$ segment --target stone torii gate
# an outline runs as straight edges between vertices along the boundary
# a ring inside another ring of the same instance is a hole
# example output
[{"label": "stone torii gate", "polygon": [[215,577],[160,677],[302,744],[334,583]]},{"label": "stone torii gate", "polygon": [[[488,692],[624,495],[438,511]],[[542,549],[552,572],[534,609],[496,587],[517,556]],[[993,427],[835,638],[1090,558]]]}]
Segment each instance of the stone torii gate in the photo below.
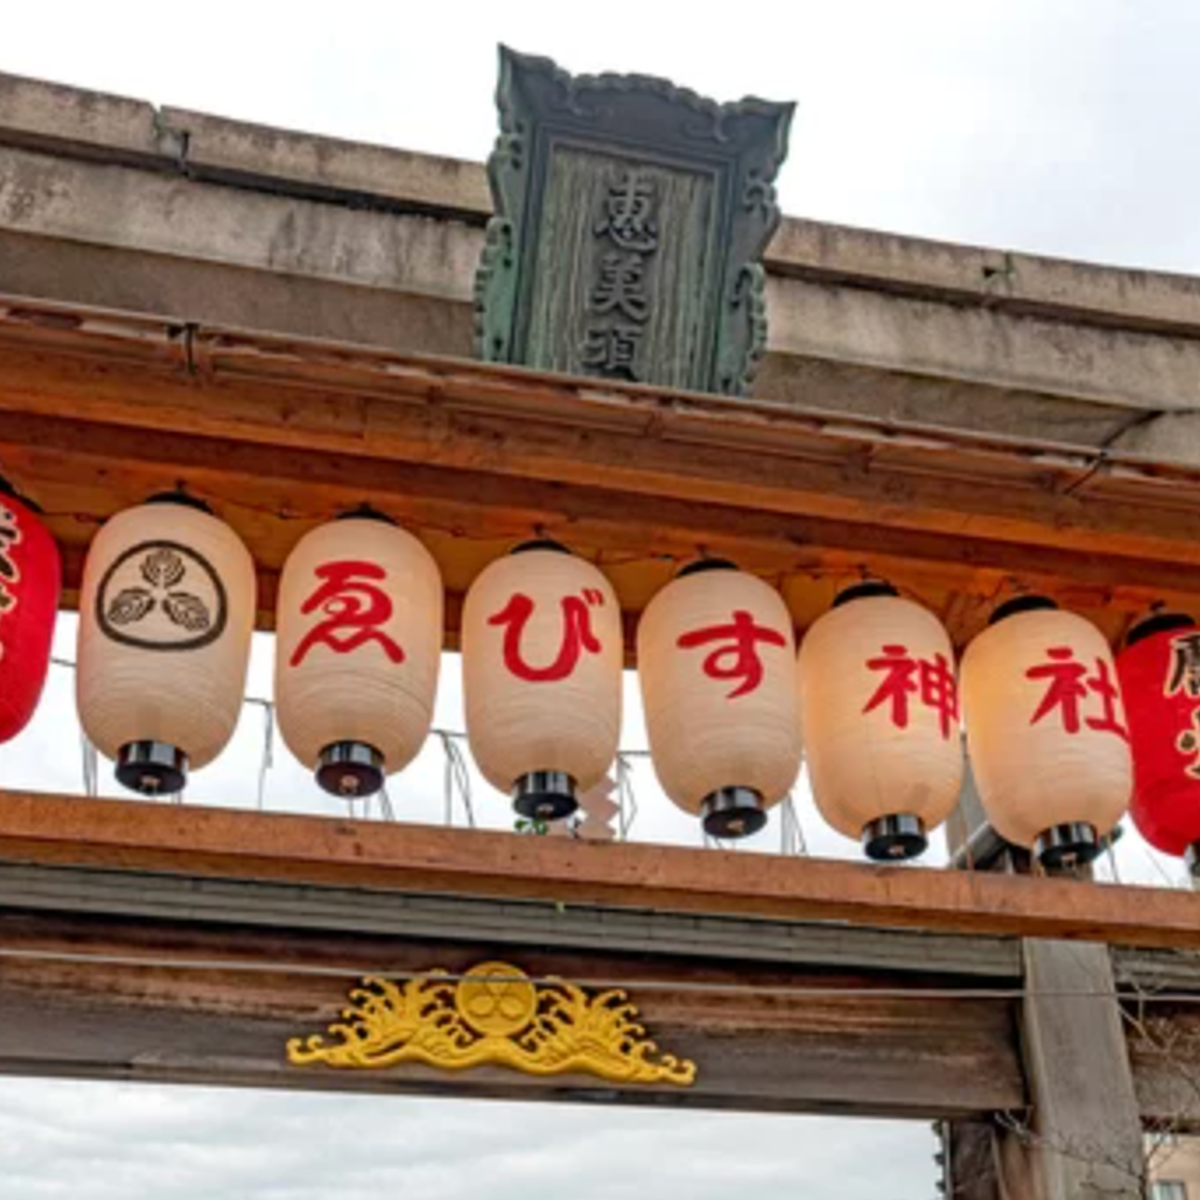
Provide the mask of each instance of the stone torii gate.
[{"label": "stone torii gate", "polygon": [[[1200,283],[785,220],[766,253],[770,338],[752,395],[743,399],[527,371],[472,360],[472,283],[491,206],[479,166],[256,127],[23,80],[0,78],[0,464],[42,503],[65,554],[69,604],[97,521],[182,478],[214,502],[251,548],[260,571],[261,627],[269,628],[279,566],[304,529],[365,498],[416,528],[439,561],[449,589],[447,645],[455,644],[462,593],[482,565],[530,532],[561,533],[588,555],[623,554],[610,576],[631,621],[680,559],[703,546],[775,581],[801,628],[827,607],[838,584],[868,566],[921,595],[964,645],[1008,588],[1043,588],[1115,637],[1151,601],[1200,608]],[[8,792],[0,796],[0,1069],[10,1073],[900,1116],[948,1122],[948,1185],[962,1198],[1138,1196],[1144,1125],[1200,1129],[1200,895],[1025,876],[740,856]],[[489,1066],[453,1076],[424,1065],[342,1073],[289,1065],[286,1041],[334,1020],[355,977],[380,970],[396,975],[511,960],[534,977],[627,985],[661,1046],[700,1065],[693,1087],[524,1074]]]}]

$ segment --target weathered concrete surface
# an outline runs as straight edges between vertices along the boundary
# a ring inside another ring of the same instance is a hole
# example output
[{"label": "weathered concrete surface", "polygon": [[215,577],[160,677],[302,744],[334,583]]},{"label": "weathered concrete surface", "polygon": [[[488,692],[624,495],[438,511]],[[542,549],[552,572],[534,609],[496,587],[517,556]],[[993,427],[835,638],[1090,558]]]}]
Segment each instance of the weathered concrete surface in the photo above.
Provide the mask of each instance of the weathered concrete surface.
[{"label": "weathered concrete surface", "polygon": [[[471,354],[471,288],[490,201],[480,165],[257,126],[0,75],[0,291],[161,314],[175,318],[450,355]],[[755,394],[777,402],[1097,447],[1110,446],[1176,462],[1200,465],[1200,280],[1100,267],[791,220],[785,222],[768,252],[770,344]]]}]

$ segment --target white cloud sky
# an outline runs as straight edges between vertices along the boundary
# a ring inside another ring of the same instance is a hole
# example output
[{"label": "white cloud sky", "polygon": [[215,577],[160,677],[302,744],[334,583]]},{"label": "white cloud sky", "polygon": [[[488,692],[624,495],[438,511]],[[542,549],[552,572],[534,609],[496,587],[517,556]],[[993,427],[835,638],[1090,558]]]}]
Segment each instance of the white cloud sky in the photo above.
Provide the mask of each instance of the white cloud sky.
[{"label": "white cloud sky", "polygon": [[[210,0],[205,5],[61,0],[57,4],[4,6],[0,69],[270,124],[473,159],[484,159],[494,136],[495,43],[553,56],[571,71],[617,70],[664,75],[722,100],[752,93],[800,103],[780,195],[788,214],[943,239],[1184,272],[1200,272],[1200,168],[1191,147],[1200,112],[1194,65],[1200,7],[1189,0],[795,0],[753,4],[551,4],[516,0],[316,4]],[[356,1200],[388,1191],[451,1200],[484,1192],[495,1200],[622,1200],[651,1193],[704,1200],[740,1194],[820,1200],[933,1196],[932,1142],[927,1125],[241,1092],[0,1080],[0,1200],[243,1197],[259,1200]],[[59,670],[34,728],[17,745],[0,749],[0,776],[9,785],[77,789],[79,764],[61,752],[72,717],[70,679]],[[240,805],[252,798],[261,742],[261,712],[249,709],[232,749],[195,783],[195,799]],[[441,819],[441,762],[436,745],[392,788],[395,807],[405,819]],[[266,793],[269,806],[333,811],[294,763],[281,756]],[[643,806],[636,834],[652,840],[698,840],[694,827],[661,802]],[[1132,835],[1120,854],[1124,874],[1154,882],[1178,866],[1152,862]],[[438,721],[458,728],[456,660],[449,660]],[[820,853],[853,853],[802,809],[809,840]],[[483,823],[504,826],[510,817],[496,798],[478,797]],[[267,695],[270,666],[260,638],[251,691]],[[635,707],[626,745],[641,739]],[[763,836],[760,849],[778,848],[778,832]],[[73,656],[68,622],[59,649]]]}]

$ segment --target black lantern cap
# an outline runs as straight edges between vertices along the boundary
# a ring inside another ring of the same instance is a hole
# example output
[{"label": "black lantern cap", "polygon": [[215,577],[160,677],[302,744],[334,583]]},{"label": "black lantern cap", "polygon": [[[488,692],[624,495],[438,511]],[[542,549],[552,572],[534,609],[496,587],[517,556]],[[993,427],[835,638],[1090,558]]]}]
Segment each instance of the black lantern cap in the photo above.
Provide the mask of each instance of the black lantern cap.
[{"label": "black lantern cap", "polygon": [[894,861],[911,859],[923,853],[929,844],[923,821],[918,816],[911,814],[891,814],[868,822],[862,829],[862,841],[864,852],[868,858],[877,861]]},{"label": "black lantern cap", "polygon": [[205,501],[179,488],[153,494],[145,499],[144,503],[149,505],[168,504],[174,504],[192,508],[213,516],[213,510]]},{"label": "black lantern cap", "polygon": [[346,520],[372,520],[394,526],[398,524],[393,518],[370,505],[369,503],[363,502],[354,508],[337,514],[334,519],[339,521]]},{"label": "black lantern cap", "polygon": [[836,608],[851,601],[864,598],[885,596],[894,597],[899,594],[895,587],[883,580],[865,580],[842,589],[835,597],[832,607]]},{"label": "black lantern cap", "polygon": [[1173,611],[1159,611],[1150,614],[1136,622],[1130,629],[1126,636],[1126,646],[1132,646],[1149,637],[1159,633],[1177,629],[1194,628],[1196,623],[1192,617],[1184,613]]},{"label": "black lantern cap", "polygon": [[570,816],[578,807],[575,779],[566,772],[551,770],[538,770],[521,775],[513,784],[511,796],[514,809],[521,816],[531,820],[552,821]]},{"label": "black lantern cap", "polygon": [[1093,824],[1086,822],[1068,822],[1053,826],[1038,836],[1034,844],[1034,853],[1041,865],[1051,871],[1071,868],[1092,862],[1102,852],[1103,844]]},{"label": "black lantern cap", "polygon": [[118,752],[115,773],[118,780],[123,786],[146,795],[172,795],[181,791],[186,783],[187,769],[187,757],[181,750],[168,744],[152,740],[143,740],[124,744]]},{"label": "black lantern cap", "polygon": [[768,823],[762,796],[758,791],[750,788],[735,786],[720,789],[706,796],[701,804],[701,814],[704,831],[710,836],[722,839],[738,839],[750,836],[760,831]]},{"label": "black lantern cap", "polygon": [[715,558],[701,558],[685,565],[677,574],[677,578],[682,578],[711,571],[735,571],[739,569],[735,563],[727,559]]},{"label": "black lantern cap", "polygon": [[381,753],[368,744],[354,741],[340,741],[325,747],[319,755],[315,775],[318,784],[327,792],[345,799],[363,798],[379,791],[384,783],[384,759]]},{"label": "black lantern cap", "polygon": [[1030,611],[1047,610],[1057,610],[1058,606],[1056,602],[1048,597],[1040,595],[1031,594],[1014,597],[1000,604],[990,615],[988,621],[989,627],[1011,616]]},{"label": "black lantern cap", "polygon": [[41,506],[19,491],[6,476],[0,475],[0,494],[8,496],[36,514],[41,515],[44,511]]},{"label": "black lantern cap", "polygon": [[518,544],[510,550],[510,554],[514,555],[534,551],[549,551],[568,555],[572,553],[568,547],[554,539],[546,538],[534,538]]}]

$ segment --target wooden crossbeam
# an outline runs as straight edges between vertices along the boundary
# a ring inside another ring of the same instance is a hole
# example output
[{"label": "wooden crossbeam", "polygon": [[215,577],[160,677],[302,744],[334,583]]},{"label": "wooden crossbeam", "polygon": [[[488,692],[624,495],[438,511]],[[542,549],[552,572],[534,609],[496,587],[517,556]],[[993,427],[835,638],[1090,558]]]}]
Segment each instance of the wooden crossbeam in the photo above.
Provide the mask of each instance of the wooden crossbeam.
[{"label": "wooden crossbeam", "polygon": [[1200,894],[1180,891],[804,858],[788,858],[637,844],[601,844],[500,833],[12,792],[0,793],[0,857],[9,861],[121,867],[268,881],[380,888],[410,892],[599,904],[664,911],[738,915],[802,921],[841,921],[860,926],[1098,941],[1140,946],[1200,949]]},{"label": "wooden crossbeam", "polygon": [[[537,943],[423,937],[419,920],[412,931],[391,935],[210,925],[183,910],[190,879],[179,879],[179,906],[149,918],[0,910],[0,1073],[307,1089],[644,1104],[786,1112],[845,1112],[900,1117],[971,1115],[1025,1103],[1011,1001],[974,996],[959,978],[926,972],[894,972],[625,952],[604,946],[548,947]],[[699,1067],[695,1086],[615,1084],[580,1074],[538,1077],[492,1067],[452,1073],[412,1064],[374,1072],[292,1067],[283,1052],[289,1038],[322,1031],[344,1008],[348,991],[365,967],[397,978],[435,968],[456,972],[499,958],[540,979],[555,976],[590,987],[627,985],[646,1027],[663,1050],[694,1060]],[[369,913],[373,893],[362,891],[358,904]],[[947,990],[941,999],[929,999],[930,987]]]},{"label": "wooden crossbeam", "polygon": [[837,586],[870,571],[886,575],[940,613],[960,643],[980,628],[998,594],[1016,584],[1044,589],[1118,636],[1129,616],[1153,601],[1200,606],[1200,482],[1189,473],[1082,451],[824,417],[783,406],[612,386],[484,364],[430,359],[74,309],[44,309],[0,297],[0,468],[42,504],[67,557],[69,601],[86,548],[100,520],[149,493],[182,482],[212,502],[250,546],[263,582],[260,625],[269,626],[275,577],[290,548],[308,527],[364,500],[393,514],[420,535],[440,564],[450,596],[450,642],[459,598],[481,568],[517,541],[546,532],[603,564],[627,614],[636,615],[680,562],[704,552],[732,558],[779,586],[801,629],[827,608]]}]

